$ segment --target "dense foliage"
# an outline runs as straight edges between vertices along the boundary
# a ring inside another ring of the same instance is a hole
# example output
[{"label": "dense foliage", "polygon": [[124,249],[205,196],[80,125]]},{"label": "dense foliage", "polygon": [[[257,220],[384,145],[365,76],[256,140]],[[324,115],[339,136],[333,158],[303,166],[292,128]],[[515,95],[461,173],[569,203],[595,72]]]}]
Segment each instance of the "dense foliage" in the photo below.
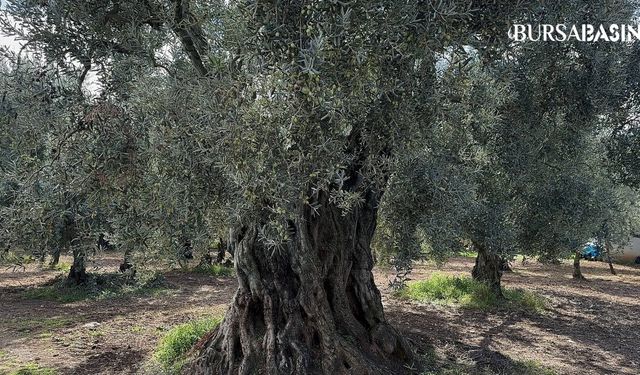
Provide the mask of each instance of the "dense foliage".
[{"label": "dense foliage", "polygon": [[[402,275],[416,258],[443,259],[471,244],[480,253],[473,274],[500,296],[500,262],[518,253],[558,259],[595,237],[619,244],[638,229],[638,146],[636,110],[638,74],[637,45],[608,43],[511,43],[505,36],[510,24],[517,20],[575,23],[631,23],[636,4],[622,1],[548,3],[425,1],[382,2],[360,1],[97,1],[13,1],[2,10],[1,29],[26,43],[21,51],[4,51],[0,96],[0,241],[1,251],[39,255],[71,249],[75,260],[68,277],[80,283],[86,280],[85,265],[100,238],[107,238],[139,266],[150,260],[184,261],[193,248],[206,253],[215,242],[234,253],[240,287],[231,309],[196,366],[199,372],[264,368],[285,373],[304,372],[311,367],[367,369],[353,342],[337,335],[359,337],[362,347],[404,360],[410,356],[402,339],[386,324],[371,272],[371,240],[379,218],[375,244],[391,257]],[[321,310],[324,317],[309,318]]]}]

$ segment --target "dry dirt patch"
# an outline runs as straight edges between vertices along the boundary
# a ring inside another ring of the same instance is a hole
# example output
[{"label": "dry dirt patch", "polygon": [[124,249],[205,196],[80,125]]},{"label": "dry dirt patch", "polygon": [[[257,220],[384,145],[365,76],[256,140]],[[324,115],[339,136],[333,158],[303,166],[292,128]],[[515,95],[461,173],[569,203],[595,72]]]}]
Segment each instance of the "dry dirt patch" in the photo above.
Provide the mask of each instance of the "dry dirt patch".
[{"label": "dry dirt patch", "polygon": [[[548,298],[550,307],[547,313],[540,315],[523,312],[483,312],[452,307],[413,303],[395,299],[387,286],[391,273],[379,267],[375,273],[377,283],[382,292],[387,316],[396,327],[404,332],[423,353],[436,350],[452,362],[466,362],[478,367],[502,368],[504,364],[514,360],[533,360],[552,368],[560,374],[637,374],[640,367],[640,269],[618,266],[618,276],[610,275],[604,263],[585,262],[583,272],[591,281],[579,282],[572,280],[570,264],[555,266],[529,262],[525,265],[514,264],[514,272],[505,275],[504,285],[532,290]],[[223,313],[235,290],[235,279],[172,271],[165,274],[168,287],[168,293],[63,303],[37,299],[25,299],[23,290],[44,285],[60,272],[41,270],[32,265],[23,272],[0,269],[0,374],[23,364],[32,363],[57,369],[60,374],[130,374],[139,372],[144,361],[150,357],[158,340],[168,328],[191,319]],[[435,271],[456,274],[468,274],[473,264],[472,258],[457,258],[443,266],[419,265],[412,276],[413,280],[424,278]],[[116,272],[118,259],[106,257],[97,261],[97,272]]]}]

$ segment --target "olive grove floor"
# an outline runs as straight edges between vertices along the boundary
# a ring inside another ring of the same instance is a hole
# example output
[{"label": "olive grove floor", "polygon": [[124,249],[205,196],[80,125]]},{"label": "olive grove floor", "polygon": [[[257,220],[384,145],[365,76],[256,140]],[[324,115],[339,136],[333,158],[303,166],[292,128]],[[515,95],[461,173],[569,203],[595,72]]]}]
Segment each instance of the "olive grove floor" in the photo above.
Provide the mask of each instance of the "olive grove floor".
[{"label": "olive grove floor", "polygon": [[[583,262],[583,272],[590,281],[582,282],[571,280],[571,264],[543,265],[531,261],[522,266],[519,262],[512,265],[515,271],[504,276],[504,287],[531,289],[548,298],[550,307],[544,315],[509,311],[487,312],[461,309],[456,307],[414,303],[396,299],[387,286],[391,273],[383,268],[375,269],[377,284],[382,291],[386,314],[391,323],[409,337],[421,353],[437,357],[438,366],[462,369],[454,373],[473,373],[475,369],[488,367],[502,374],[508,373],[509,362],[530,360],[552,369],[558,374],[639,374],[640,365],[640,268],[617,266],[618,276],[610,275],[605,263]],[[25,271],[0,268],[0,375],[28,363],[57,369],[58,374],[119,374],[142,373],[158,340],[166,330],[175,325],[199,317],[223,314],[235,290],[235,279],[231,277],[218,277],[174,271],[164,273],[169,288],[166,292],[65,303],[25,297],[25,291],[48,283],[60,272],[39,270],[36,266],[28,266]],[[433,265],[419,265],[411,276],[413,280],[424,278],[435,271],[457,274],[468,274],[473,264],[473,258],[456,258],[441,267]],[[104,256],[96,261],[96,272],[115,272],[119,259],[113,256]]]}]

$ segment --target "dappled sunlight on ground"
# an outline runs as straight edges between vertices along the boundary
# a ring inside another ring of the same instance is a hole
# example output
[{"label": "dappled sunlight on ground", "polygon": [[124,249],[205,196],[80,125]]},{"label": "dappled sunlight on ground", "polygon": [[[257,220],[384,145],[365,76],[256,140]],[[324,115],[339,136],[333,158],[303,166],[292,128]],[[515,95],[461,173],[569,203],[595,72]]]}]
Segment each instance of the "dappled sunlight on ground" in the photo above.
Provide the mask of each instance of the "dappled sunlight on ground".
[{"label": "dappled sunlight on ground", "polygon": [[[637,349],[640,345],[640,269],[616,265],[618,276],[611,275],[605,263],[583,262],[583,272],[589,281],[571,280],[571,264],[544,265],[529,261],[524,266],[519,261],[512,264],[514,272],[505,274],[503,285],[510,288],[521,288],[534,291],[548,299],[549,309],[542,314],[520,311],[502,311],[486,312],[449,306],[415,303],[393,297],[388,285],[393,273],[387,268],[377,268],[375,274],[377,283],[382,292],[387,318],[423,352],[434,349],[447,359],[477,367],[500,367],[506,362],[533,360],[554,369],[560,374],[636,374],[640,366]],[[24,272],[14,272],[10,269],[0,269],[0,371],[31,362],[58,369],[62,374],[124,374],[137,372],[150,356],[159,338],[172,326],[196,318],[223,314],[235,291],[235,277],[218,277],[179,271],[165,272],[167,291],[161,294],[135,295],[120,298],[90,299],[70,303],[24,298],[25,289],[44,285],[60,275],[61,271],[41,270],[31,264]],[[470,258],[455,258],[445,265],[425,264],[416,266],[411,279],[425,279],[434,272],[468,276],[474,261]],[[97,260],[98,272],[115,272],[120,259],[115,257]]]},{"label": "dappled sunlight on ground", "polygon": [[[525,312],[503,311],[491,313],[403,301],[391,298],[387,299],[387,315],[402,329],[426,345],[449,346],[457,349],[456,355],[463,356],[474,349],[500,353],[514,359],[531,359],[553,368],[560,374],[637,374],[640,363],[637,349],[640,345],[640,269],[615,265],[618,276],[610,275],[607,263],[583,262],[583,272],[589,281],[576,281],[571,278],[572,265],[568,262],[558,265],[544,265],[529,261],[524,266],[519,263],[512,264],[514,272],[504,273],[503,287],[531,290],[549,299],[549,310],[539,315]],[[412,275],[412,279],[424,279],[434,272],[469,275],[474,260],[469,258],[458,258],[443,267],[425,264],[417,266]],[[378,281],[389,275],[377,273]]]}]

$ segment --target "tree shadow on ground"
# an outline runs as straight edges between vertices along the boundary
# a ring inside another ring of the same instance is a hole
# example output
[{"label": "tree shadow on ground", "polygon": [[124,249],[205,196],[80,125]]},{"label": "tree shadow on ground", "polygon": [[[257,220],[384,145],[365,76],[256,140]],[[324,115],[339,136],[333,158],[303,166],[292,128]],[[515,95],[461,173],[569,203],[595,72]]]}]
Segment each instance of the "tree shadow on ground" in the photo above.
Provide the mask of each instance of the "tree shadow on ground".
[{"label": "tree shadow on ground", "polygon": [[87,374],[132,374],[137,373],[144,361],[146,353],[141,351],[127,349],[129,350],[112,350],[95,354],[90,356],[84,361],[76,366],[71,368],[64,368],[59,371],[62,374],[74,375]]},{"label": "tree shadow on ground", "polygon": [[[594,276],[591,282],[574,281],[565,276],[570,266],[535,265],[518,272],[506,274],[504,287],[521,287],[538,292],[549,299],[549,310],[542,315],[519,312],[482,311],[430,305],[420,305],[396,300],[388,302],[387,314],[394,325],[418,342],[424,341],[436,347],[455,346],[454,356],[467,356],[477,369],[488,368],[495,372],[508,374],[519,373],[508,369],[514,364],[506,353],[513,353],[512,348],[524,355],[535,352],[531,357],[548,359],[554,367],[564,369],[561,373],[586,374],[618,373],[635,374],[638,366],[637,347],[640,343],[640,323],[637,313],[640,309],[640,288],[632,282],[618,282],[605,268],[587,271]],[[429,273],[421,269],[419,278],[428,277]],[[601,279],[596,275],[607,275],[607,279]]]},{"label": "tree shadow on ground", "polygon": [[[83,299],[68,303],[43,299],[24,298],[25,287],[10,286],[0,287],[0,296],[3,307],[0,311],[0,332],[4,332],[0,338],[0,345],[10,345],[36,335],[48,334],[56,328],[76,329],[89,322],[105,323],[127,315],[148,311],[162,311],[166,316],[182,310],[190,301],[205,302],[211,307],[228,304],[237,284],[235,277],[217,277],[179,272],[170,272],[165,274],[166,284],[163,288],[168,292],[159,298],[154,294],[140,294],[119,295],[115,292],[111,297],[100,299]],[[29,331],[24,331],[24,324],[19,322],[39,322],[43,324],[30,324]]]},{"label": "tree shadow on ground", "polygon": [[[522,343],[533,344],[515,325],[524,317],[519,314],[499,313],[504,319],[497,325],[490,327],[485,333],[479,344],[474,345],[464,342],[465,338],[459,327],[450,324],[451,318],[446,315],[430,309],[421,309],[418,305],[415,309],[393,307],[387,308],[387,315],[389,319],[404,335],[413,345],[419,357],[421,357],[428,373],[437,374],[441,373],[488,374],[520,374],[525,375],[542,373],[546,369],[522,361],[516,360],[490,347],[493,335],[504,334]],[[470,326],[483,325],[487,327],[490,323],[486,313],[470,310],[461,311],[461,320],[470,322]]]},{"label": "tree shadow on ground", "polygon": [[[605,361],[613,354],[621,358],[623,362],[629,363],[638,362],[637,346],[640,341],[640,323],[637,312],[640,306],[624,303],[619,301],[614,304],[596,297],[579,295],[556,291],[554,297],[569,301],[570,308],[553,310],[553,315],[549,316],[534,317],[530,320],[531,324],[541,330],[550,331],[557,335],[579,343],[583,357],[590,360],[584,362],[589,366],[598,368],[596,362]],[[599,347],[604,353],[600,354],[589,348]]]}]

